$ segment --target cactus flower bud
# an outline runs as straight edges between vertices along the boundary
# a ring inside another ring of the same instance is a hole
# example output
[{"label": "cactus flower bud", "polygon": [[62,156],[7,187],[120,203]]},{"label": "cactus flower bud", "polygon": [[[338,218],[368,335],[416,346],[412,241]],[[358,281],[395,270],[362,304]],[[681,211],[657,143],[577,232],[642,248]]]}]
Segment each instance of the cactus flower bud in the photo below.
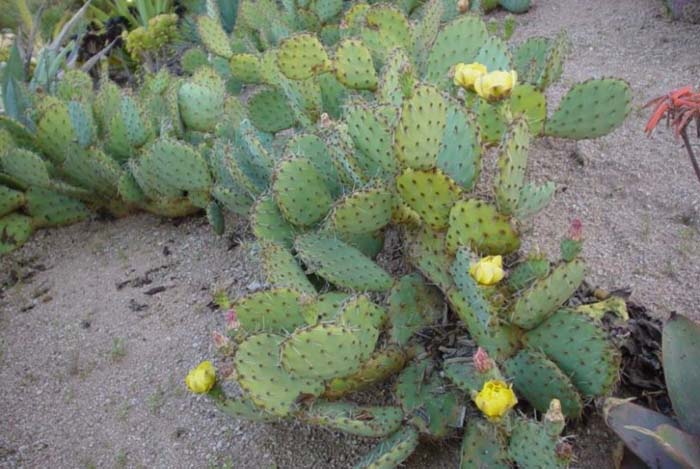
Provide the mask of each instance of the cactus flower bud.
[{"label": "cactus flower bud", "polygon": [[483,373],[487,372],[493,368],[493,362],[490,358],[487,353],[483,348],[479,347],[473,356],[473,362],[475,367],[478,372]]},{"label": "cactus flower bud", "polygon": [[496,256],[487,256],[481,259],[477,263],[470,265],[469,273],[476,282],[481,285],[494,285],[504,278],[505,273],[502,267],[502,256],[498,255]]},{"label": "cactus flower bud", "polygon": [[229,347],[231,343],[230,339],[220,332],[218,331],[212,331],[212,338],[214,345],[217,350],[220,350],[224,348]]},{"label": "cactus flower bud", "polygon": [[195,368],[189,372],[185,379],[186,384],[191,391],[198,394],[203,394],[208,392],[212,389],[216,382],[216,370],[211,362],[207,360],[202,362]]},{"label": "cactus flower bud", "polygon": [[570,239],[577,241],[582,241],[582,231],[583,227],[580,219],[576,218],[576,219],[572,220],[570,228],[569,235]]},{"label": "cactus flower bud", "polygon": [[468,64],[460,63],[455,66],[454,75],[454,84],[470,90],[474,90],[474,85],[478,78],[484,75],[488,72],[487,67],[479,63],[474,63]]},{"label": "cactus flower bud", "polygon": [[226,314],[226,330],[237,330],[240,325],[240,323],[237,317],[236,311],[233,309],[229,309]]},{"label": "cactus flower bud", "polygon": [[474,90],[483,98],[487,100],[498,100],[509,95],[511,91],[517,84],[517,72],[513,70],[509,71],[494,71],[481,76],[474,82]]},{"label": "cactus flower bud", "polygon": [[494,421],[498,421],[505,415],[516,405],[518,401],[511,387],[503,381],[499,380],[490,380],[483,384],[482,390],[477,393],[473,399],[476,405],[489,420]]},{"label": "cactus flower bud", "polygon": [[459,12],[459,13],[463,14],[469,11],[470,5],[470,1],[468,0],[459,0],[457,4],[457,8]]}]

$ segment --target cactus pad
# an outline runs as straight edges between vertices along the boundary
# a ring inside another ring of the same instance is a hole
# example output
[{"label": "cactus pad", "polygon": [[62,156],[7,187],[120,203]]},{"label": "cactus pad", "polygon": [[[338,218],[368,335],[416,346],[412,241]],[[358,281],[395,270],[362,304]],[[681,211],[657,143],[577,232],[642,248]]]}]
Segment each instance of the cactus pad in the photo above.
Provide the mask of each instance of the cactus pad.
[{"label": "cactus pad", "polygon": [[479,179],[481,164],[481,150],[480,138],[477,126],[472,117],[465,111],[463,107],[452,100],[448,102],[446,126],[442,138],[441,147],[437,157],[437,167],[445,173],[466,190],[471,190]]},{"label": "cactus pad", "polygon": [[412,274],[402,277],[392,290],[389,297],[390,336],[392,341],[400,345],[405,345],[414,333],[436,322],[442,313],[444,304],[438,291],[433,287],[427,285],[419,274]]},{"label": "cactus pad", "polygon": [[33,231],[31,218],[17,213],[13,213],[0,218],[0,254],[6,254],[18,248],[28,240]]},{"label": "cactus pad", "polygon": [[544,133],[551,136],[575,139],[587,139],[599,137],[607,134],[622,123],[631,110],[631,91],[629,86],[626,82],[616,79],[592,79],[573,86],[569,92],[563,98],[558,108],[546,123]]},{"label": "cactus pad", "polygon": [[477,117],[477,121],[479,125],[480,133],[483,142],[490,144],[496,144],[500,142],[504,134],[507,130],[507,121],[504,115],[504,104],[491,103],[478,97],[475,106],[475,110]]},{"label": "cactus pad", "polygon": [[345,117],[348,127],[348,132],[356,146],[362,154],[356,156],[361,170],[367,178],[381,177],[387,180],[393,177],[398,169],[392,146],[393,138],[390,126],[386,119],[379,115],[377,108],[373,110],[359,101],[346,105],[345,112]]},{"label": "cactus pad", "polygon": [[308,306],[307,311],[309,316],[314,316],[317,318],[317,322],[330,322],[334,321],[340,312],[343,304],[352,296],[346,293],[331,291],[318,296],[316,301]]},{"label": "cactus pad", "polygon": [[297,226],[309,226],[321,220],[330,210],[332,203],[331,195],[325,184],[323,176],[318,172],[310,161],[303,158],[290,158],[280,162],[275,171],[272,185],[273,195],[286,219]]},{"label": "cactus pad", "polygon": [[517,209],[515,211],[515,216],[521,220],[529,217],[539,212],[549,203],[553,196],[556,189],[555,184],[550,181],[538,186],[528,182],[522,189],[520,195]]},{"label": "cactus pad", "polygon": [[261,83],[263,79],[260,68],[261,68],[260,59],[255,55],[247,53],[234,54],[229,60],[229,64],[231,75],[245,83]]},{"label": "cactus pad", "polygon": [[260,91],[250,98],[248,105],[248,110],[251,121],[257,129],[267,132],[277,132],[294,126],[296,122],[296,117],[284,94],[277,90],[271,89],[265,89]]},{"label": "cactus pad", "polygon": [[557,444],[559,440],[558,436],[551,436],[551,431],[546,427],[546,423],[540,423],[524,418],[518,418],[513,425],[508,448],[508,452],[512,460],[522,469],[559,468],[564,468],[568,466],[568,461],[558,458],[556,452]]},{"label": "cactus pad", "polygon": [[411,98],[404,100],[399,123],[396,128],[394,144],[397,158],[408,167],[415,169],[428,169],[434,167],[439,153],[447,119],[447,112],[445,100],[440,92],[434,87],[427,85],[417,85],[414,89]]},{"label": "cactus pad", "polygon": [[523,340],[529,348],[542,350],[566,374],[585,397],[600,396],[609,393],[617,382],[620,362],[620,353],[608,339],[606,333],[599,323],[588,316],[574,311],[562,309],[550,317],[538,327],[523,336]]},{"label": "cactus pad", "polygon": [[542,413],[546,412],[552,399],[558,399],[561,403],[563,414],[570,418],[578,418],[581,414],[583,406],[580,395],[568,377],[544,354],[535,350],[523,349],[515,356],[508,360],[504,364],[506,374],[512,379],[517,392],[523,396],[533,407]]},{"label": "cactus pad", "polygon": [[14,211],[24,205],[25,202],[24,193],[0,185],[0,218]]},{"label": "cactus pad", "polygon": [[[296,376],[314,379],[328,379],[351,374],[358,370],[361,364],[363,355],[367,347],[375,348],[369,339],[373,338],[368,335],[363,335],[361,331],[355,331],[350,327],[322,323],[317,325],[298,330],[287,338],[282,344],[280,352],[280,359],[284,369]],[[376,342],[378,332],[375,328],[374,341]]]},{"label": "cactus pad", "polygon": [[280,344],[284,341],[283,337],[272,334],[252,335],[239,344],[234,361],[238,383],[256,405],[264,411],[279,416],[286,416],[293,410],[298,399],[308,395],[316,396],[322,392],[323,388],[322,383],[314,379],[306,379],[291,375],[285,371],[279,363],[279,356]]},{"label": "cactus pad", "polygon": [[138,165],[139,169],[134,175],[141,186],[148,194],[149,190],[170,197],[179,197],[184,192],[209,192],[212,182],[208,166],[204,158],[190,146],[175,140],[161,139],[152,144],[140,159]]},{"label": "cactus pad", "polygon": [[206,48],[214,54],[229,59],[232,54],[228,36],[219,21],[208,16],[201,16],[197,18],[197,29],[199,37]]},{"label": "cactus pad", "polygon": [[30,186],[47,186],[50,180],[47,164],[42,160],[40,156],[28,150],[20,148],[15,148],[0,156],[0,166],[5,174],[7,174],[23,184]]},{"label": "cactus pad", "polygon": [[253,233],[257,239],[265,240],[275,242],[289,248],[292,246],[294,235],[293,228],[286,222],[272,196],[268,195],[262,195],[256,202],[252,209],[251,218],[251,226]]},{"label": "cactus pad", "polygon": [[461,448],[461,456],[460,469],[484,468],[495,469],[509,469],[512,467],[509,460],[506,442],[496,426],[481,419],[474,419],[469,421],[463,440]]},{"label": "cactus pad", "polygon": [[428,227],[425,227],[413,233],[410,239],[409,248],[409,256],[413,265],[420,270],[422,274],[441,289],[445,291],[453,286],[453,281],[449,270],[450,262],[445,250],[445,234],[434,231]]},{"label": "cactus pad", "polygon": [[483,330],[487,331],[494,315],[489,304],[479,286],[471,276],[469,271],[472,260],[471,252],[465,248],[461,248],[457,251],[455,260],[452,264],[451,269],[452,276],[458,289],[467,302],[476,320]]},{"label": "cactus pad", "polygon": [[518,74],[519,81],[533,85],[539,86],[540,80],[551,44],[553,40],[543,37],[531,37],[522,43],[514,52],[513,61],[514,67]]},{"label": "cactus pad", "polygon": [[479,16],[465,15],[445,26],[438,34],[433,45],[428,58],[426,79],[431,82],[448,83],[448,71],[457,63],[472,63],[489,36],[484,23]]},{"label": "cactus pad", "polygon": [[252,332],[265,331],[282,334],[291,332],[298,327],[306,324],[302,313],[304,306],[302,302],[302,293],[288,288],[277,288],[270,290],[262,290],[248,295],[238,300],[234,306],[241,326],[246,332]]},{"label": "cactus pad", "polygon": [[532,257],[517,265],[510,272],[508,278],[508,285],[511,290],[516,292],[530,287],[534,281],[548,277],[550,270],[550,263],[546,258]]},{"label": "cactus pad", "polygon": [[336,203],[330,216],[330,222],[337,231],[344,233],[370,233],[382,228],[390,222],[394,200],[393,194],[387,188],[377,187],[371,187],[366,189],[359,190],[347,195]]},{"label": "cactus pad", "polygon": [[[387,318],[387,312],[381,307],[370,301],[366,295],[362,295],[348,300],[343,304],[342,308],[337,317],[337,322],[350,327],[364,329],[381,329]],[[368,354],[363,360],[369,358]]]},{"label": "cactus pad", "polygon": [[344,39],[338,46],[336,51],[335,66],[336,76],[339,81],[346,86],[353,89],[374,91],[377,87],[378,81],[370,51],[364,46],[362,42],[354,39]]},{"label": "cactus pad", "polygon": [[439,230],[447,227],[451,208],[460,197],[461,191],[458,185],[438,169],[427,171],[414,170],[407,168],[396,180],[398,192],[405,204],[418,213],[423,220],[433,228]]},{"label": "cactus pad", "polygon": [[511,70],[511,59],[508,47],[503,40],[496,36],[488,36],[481,46],[473,61],[469,62],[476,62],[486,66],[489,71],[499,70],[506,71]]},{"label": "cactus pad", "polygon": [[513,116],[523,115],[527,121],[530,132],[534,135],[541,134],[547,114],[546,101],[545,96],[532,85],[526,84],[515,85],[511,93],[510,100],[510,108]]},{"label": "cactus pad", "polygon": [[265,242],[261,242],[261,257],[264,271],[267,283],[275,287],[286,287],[308,295],[316,295],[316,290],[304,273],[301,267],[288,249],[275,243]]},{"label": "cactus pad", "polygon": [[55,192],[43,188],[35,187],[31,187],[26,193],[27,204],[26,209],[29,214],[33,218],[32,223],[34,227],[46,227],[61,226],[75,223],[85,219],[91,214],[83,203]]},{"label": "cactus pad", "polygon": [[400,371],[403,367],[408,357],[401,348],[396,346],[390,346],[388,348],[376,351],[372,356],[362,364],[360,369],[355,373],[347,377],[335,378],[328,383],[324,392],[323,396],[330,399],[337,398],[350,393],[363,389],[376,383],[382,382],[390,376]]},{"label": "cactus pad", "polygon": [[475,367],[472,359],[461,357],[453,359],[448,359],[443,362],[443,373],[452,383],[469,396],[473,392],[477,392],[481,390],[486,382],[490,380],[503,380],[503,377],[496,366],[485,372],[478,371]]},{"label": "cactus pad", "polygon": [[396,468],[412,454],[418,444],[418,433],[413,426],[405,426],[381,442],[366,455],[355,467],[355,469],[389,469]]},{"label": "cactus pad", "polygon": [[518,119],[513,122],[499,149],[498,170],[498,175],[495,182],[495,196],[500,213],[510,215],[517,209],[520,199],[521,192],[525,179],[530,141],[530,135],[526,121],[522,119]]},{"label": "cactus pad", "polygon": [[446,245],[449,252],[454,253],[461,246],[468,246],[481,255],[506,254],[516,251],[520,245],[520,240],[517,233],[511,225],[508,217],[498,212],[495,207],[485,202],[475,199],[457,202],[450,211],[449,227],[446,238]]},{"label": "cactus pad", "polygon": [[399,407],[388,406],[362,407],[351,403],[341,402],[328,402],[318,401],[307,411],[303,414],[302,419],[309,423],[352,434],[367,437],[381,437],[389,435],[399,429],[403,418],[403,413]]},{"label": "cactus pad", "polygon": [[311,272],[316,273],[330,282],[342,288],[372,291],[385,291],[391,287],[392,279],[386,272],[358,250],[335,238],[326,235],[311,234],[301,236],[296,239],[295,246],[298,254]]},{"label": "cactus pad", "polygon": [[413,68],[409,59],[405,51],[400,48],[395,48],[388,56],[385,61],[382,71],[377,92],[379,101],[383,103],[395,106],[400,106],[404,98],[405,84],[412,78],[413,72]]},{"label": "cactus pad", "polygon": [[307,33],[302,33],[287,38],[280,43],[277,55],[277,63],[281,72],[290,79],[295,80],[301,80],[306,79],[323,72],[331,65],[327,54],[323,46],[315,35]]},{"label": "cactus pad", "polygon": [[522,295],[514,304],[510,320],[515,324],[526,329],[535,328],[558,308],[576,291],[583,281],[585,274],[585,264],[578,259],[567,263],[563,263],[554,269],[549,276],[536,282],[526,291]]}]

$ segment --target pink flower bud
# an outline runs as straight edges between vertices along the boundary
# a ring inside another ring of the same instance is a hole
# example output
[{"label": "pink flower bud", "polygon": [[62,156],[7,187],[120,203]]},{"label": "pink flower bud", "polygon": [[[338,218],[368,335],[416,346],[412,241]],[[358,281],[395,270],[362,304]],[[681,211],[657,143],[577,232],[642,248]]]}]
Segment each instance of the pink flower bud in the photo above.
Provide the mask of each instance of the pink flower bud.
[{"label": "pink flower bud", "polygon": [[236,311],[233,309],[229,309],[226,314],[226,329],[229,330],[237,330],[240,325],[239,320],[238,322]]},{"label": "pink flower bud", "polygon": [[577,241],[581,241],[583,233],[583,226],[581,220],[576,217],[571,223],[569,234],[570,239]]},{"label": "pink flower bud", "polygon": [[221,349],[229,346],[230,344],[230,339],[220,332],[218,331],[213,331],[212,334],[212,338],[214,345],[217,349]]},{"label": "pink flower bud", "polygon": [[493,366],[493,362],[489,357],[487,353],[483,348],[479,347],[473,356],[473,362],[476,369],[479,373],[484,373],[490,370]]}]

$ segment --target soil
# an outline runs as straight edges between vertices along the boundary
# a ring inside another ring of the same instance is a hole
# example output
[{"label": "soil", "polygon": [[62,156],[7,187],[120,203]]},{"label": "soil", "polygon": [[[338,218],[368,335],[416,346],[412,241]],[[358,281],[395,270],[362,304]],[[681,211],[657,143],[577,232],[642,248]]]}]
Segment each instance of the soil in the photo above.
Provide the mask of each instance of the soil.
[{"label": "soil", "polygon": [[[40,231],[24,248],[0,260],[0,467],[108,468],[113,467],[226,468],[342,468],[352,466],[371,445],[371,441],[292,424],[258,424],[235,420],[216,411],[206,399],[187,393],[182,378],[200,360],[215,356],[210,332],[223,329],[224,316],[211,305],[213,293],[222,288],[239,295],[256,286],[256,265],[249,260],[243,227],[226,237],[215,236],[202,217],[175,222],[139,215],[116,221],[93,220],[62,229]],[[555,180],[559,188],[557,197],[544,213],[533,220],[527,239],[537,239],[542,250],[554,256],[572,218],[582,218],[586,237],[584,255],[590,267],[589,282],[606,289],[630,288],[631,298],[662,320],[673,310],[700,320],[699,264],[700,258],[700,189],[683,149],[665,129],[646,139],[642,131],[648,111],[639,109],[646,100],[687,84],[697,84],[700,71],[700,26],[672,22],[664,15],[662,2],[655,0],[535,0],[533,10],[517,18],[516,42],[532,35],[553,36],[564,28],[574,45],[561,83],[550,91],[554,103],[572,83],[591,77],[616,76],[629,80],[635,94],[634,111],[625,124],[611,135],[598,140],[576,143],[544,138],[531,153],[532,177]],[[566,431],[572,435],[577,457],[574,468],[613,468],[612,450],[616,443],[595,412]],[[425,445],[405,464],[411,469],[457,467],[458,440]],[[229,220],[230,227],[242,222]]]}]

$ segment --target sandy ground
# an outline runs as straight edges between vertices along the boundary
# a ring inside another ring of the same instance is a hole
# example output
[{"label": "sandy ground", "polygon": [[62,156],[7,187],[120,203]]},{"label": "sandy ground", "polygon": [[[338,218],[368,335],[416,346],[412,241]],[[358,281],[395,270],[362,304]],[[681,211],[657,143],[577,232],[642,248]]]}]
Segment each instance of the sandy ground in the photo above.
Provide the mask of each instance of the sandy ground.
[{"label": "sandy ground", "polygon": [[[22,249],[0,261],[0,329],[0,467],[108,468],[113,467],[204,468],[341,468],[351,466],[368,449],[369,441],[300,426],[255,424],[230,419],[185,390],[182,379],[190,367],[213,354],[210,331],[223,328],[223,317],[209,306],[213,292],[222,287],[241,294],[254,280],[253,268],[235,236],[217,238],[199,217],[176,224],[141,215],[114,222],[92,221],[59,230],[40,232]],[[665,130],[648,139],[641,133],[647,113],[637,109],[647,99],[686,84],[697,84],[700,76],[700,26],[669,23],[656,0],[538,0],[531,12],[518,18],[517,40],[533,35],[552,35],[565,28],[575,46],[566,68],[563,85],[551,90],[555,99],[572,83],[590,77],[617,76],[629,79],[635,94],[635,110],[622,128],[599,141],[578,143],[544,139],[530,155],[535,179],[552,178],[560,188],[555,202],[533,222],[531,235],[543,250],[553,254],[572,217],[583,218],[587,240],[584,254],[590,266],[590,282],[608,288],[631,287],[634,298],[662,317],[674,309],[699,319],[700,189],[681,146]],[[595,418],[590,424],[574,429],[579,457],[575,467],[611,468],[609,436]],[[455,441],[439,445],[426,445],[406,463],[412,469],[456,467]]]}]

